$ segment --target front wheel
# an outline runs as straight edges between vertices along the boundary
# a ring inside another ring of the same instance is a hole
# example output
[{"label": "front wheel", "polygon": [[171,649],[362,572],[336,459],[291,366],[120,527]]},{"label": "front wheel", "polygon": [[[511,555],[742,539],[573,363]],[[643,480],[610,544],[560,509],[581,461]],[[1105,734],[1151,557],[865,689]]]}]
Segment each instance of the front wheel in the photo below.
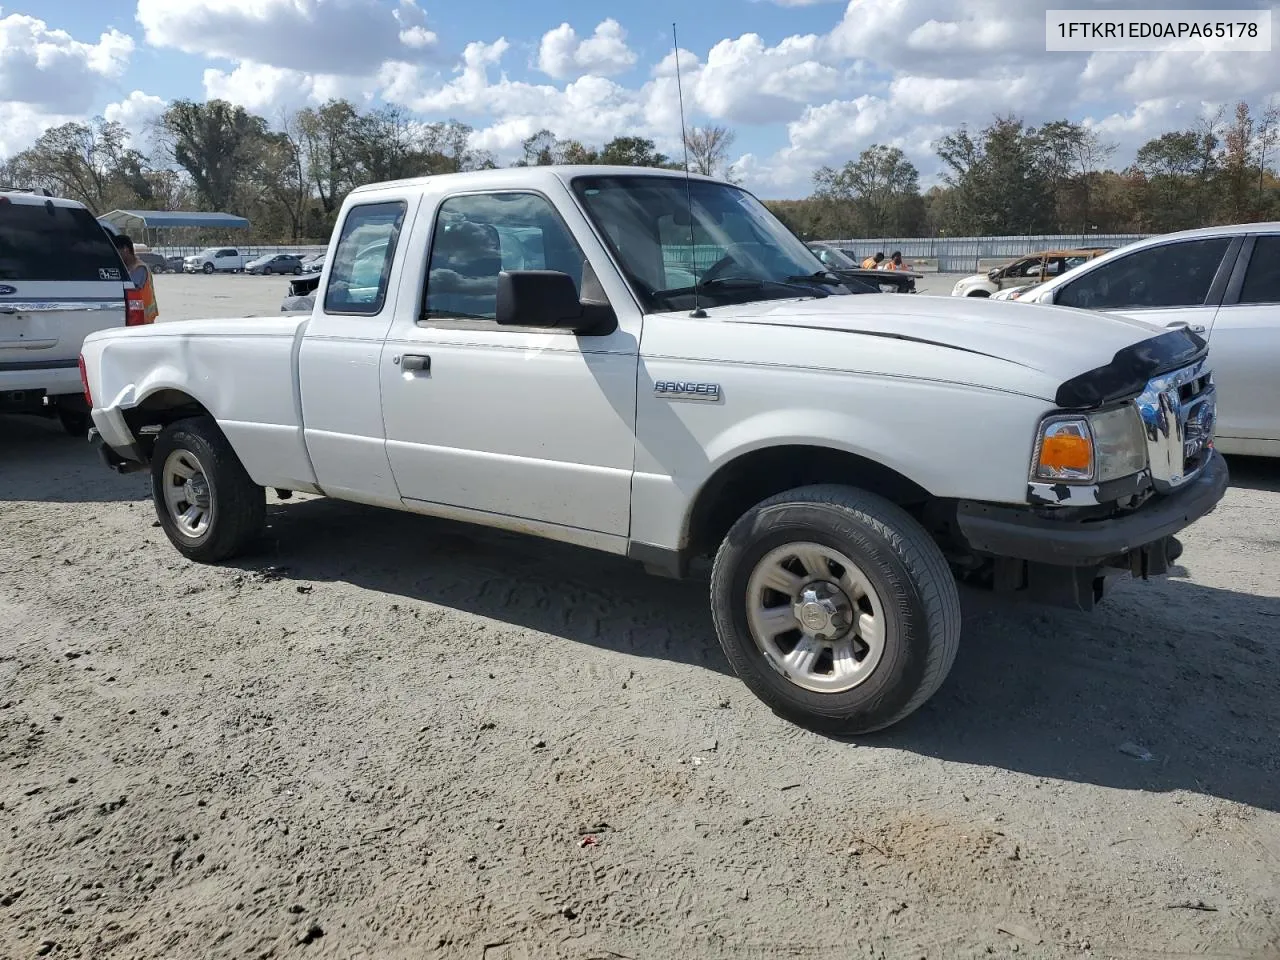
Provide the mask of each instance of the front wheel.
[{"label": "front wheel", "polygon": [[202,417],[174,422],[158,436],[151,458],[152,492],[158,518],[168,538],[183,555],[198,562],[215,563],[240,554],[261,532],[265,519],[265,491],[251,480],[236,454],[212,418]]},{"label": "front wheel", "polygon": [[213,263],[206,262],[203,266],[203,272],[207,275],[214,273],[215,269]]},{"label": "front wheel", "polygon": [[272,268],[268,267],[264,267],[261,272],[265,276],[271,275],[273,272]]},{"label": "front wheel", "polygon": [[720,642],[734,670],[747,686],[779,715],[802,726],[830,734],[862,734],[889,727],[917,709],[941,686],[954,660],[960,637],[960,606],[955,583],[943,555],[926,531],[904,510],[877,496],[845,486],[824,485],[799,488],[776,496],[749,510],[731,529],[715,558],[711,588],[712,612]]},{"label": "front wheel", "polygon": [[991,294],[989,291],[980,289],[969,292],[966,296],[973,298],[990,298]]}]

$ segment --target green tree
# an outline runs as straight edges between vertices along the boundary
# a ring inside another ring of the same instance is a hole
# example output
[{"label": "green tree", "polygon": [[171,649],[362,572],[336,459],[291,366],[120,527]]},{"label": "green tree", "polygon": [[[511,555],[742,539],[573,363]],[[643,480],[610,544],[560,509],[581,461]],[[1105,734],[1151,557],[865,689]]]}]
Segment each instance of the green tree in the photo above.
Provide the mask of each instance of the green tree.
[{"label": "green tree", "polygon": [[609,141],[600,149],[598,163],[612,165],[667,168],[674,168],[671,160],[664,154],[658,152],[653,140],[632,136],[620,136]]},{"label": "green tree", "polygon": [[251,169],[258,150],[267,133],[266,120],[226,101],[216,99],[201,103],[184,99],[172,102],[158,122],[161,139],[174,161],[189,174],[201,203],[214,211],[231,210],[243,185],[246,172]]},{"label": "green tree", "polygon": [[13,157],[7,167],[7,176],[23,187],[48,189],[55,194],[81,201],[98,215],[118,206],[148,206],[154,198],[148,161],[138,151],[127,146],[127,133],[119,123],[106,121],[101,116],[88,123],[73,122],[51,128],[41,135],[31,147]]},{"label": "green tree", "polygon": [[905,235],[916,232],[923,217],[923,205],[919,191],[919,173],[900,148],[874,144],[838,170],[825,166],[814,173],[815,198],[831,203],[851,205],[855,212],[857,225],[862,234],[872,236]]}]

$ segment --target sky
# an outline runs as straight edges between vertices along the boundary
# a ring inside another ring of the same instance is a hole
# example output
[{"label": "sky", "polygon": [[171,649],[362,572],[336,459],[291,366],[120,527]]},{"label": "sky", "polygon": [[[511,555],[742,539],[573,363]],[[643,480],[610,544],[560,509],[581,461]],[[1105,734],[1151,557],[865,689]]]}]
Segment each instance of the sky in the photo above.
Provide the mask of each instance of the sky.
[{"label": "sky", "polygon": [[542,128],[595,145],[622,134],[649,137],[671,155],[679,151],[680,129],[671,28],[677,21],[687,123],[724,125],[736,132],[731,157],[744,184],[767,199],[806,196],[816,167],[842,164],[873,143],[897,145],[915,162],[926,185],[937,180],[940,166],[930,144],[962,123],[980,129],[998,114],[1015,113],[1032,124],[1063,117],[1090,125],[1118,147],[1114,162],[1125,165],[1144,141],[1242,97],[1258,104],[1280,95],[1280,49],[1269,53],[1048,53],[1045,49],[1045,8],[1280,8],[1278,0],[1160,0],[1144,4],[1072,0],[657,0],[629,4],[581,0],[534,3],[455,0],[24,0],[0,6],[0,158],[20,151],[53,124],[99,116],[123,123],[144,147],[148,125],[171,99],[221,97],[277,121],[290,110],[342,96],[364,106],[397,103],[428,120],[456,118],[475,127],[474,144],[507,162],[518,156],[520,141]]}]

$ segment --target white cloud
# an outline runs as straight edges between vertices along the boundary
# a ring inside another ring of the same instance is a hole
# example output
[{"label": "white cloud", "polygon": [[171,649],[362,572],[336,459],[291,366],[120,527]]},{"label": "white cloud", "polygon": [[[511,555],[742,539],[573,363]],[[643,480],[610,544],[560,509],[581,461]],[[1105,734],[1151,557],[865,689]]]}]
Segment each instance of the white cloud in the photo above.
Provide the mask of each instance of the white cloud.
[{"label": "white cloud", "polygon": [[145,93],[139,90],[133,90],[124,100],[107,105],[102,114],[106,121],[120,123],[129,134],[131,146],[140,149],[146,149],[150,125],[164,112],[167,104],[163,98]]},{"label": "white cloud", "polygon": [[[134,47],[133,39],[113,29],[101,34],[96,43],[79,41],[63,30],[53,29],[43,20],[20,14],[12,14],[0,20],[0,105],[5,102],[30,105],[38,112],[53,114],[72,114],[89,111],[103,82],[118,78],[126,69]],[[10,109],[9,114],[15,118],[27,114]],[[5,132],[6,140],[13,137],[13,132]]]},{"label": "white cloud", "polygon": [[418,58],[435,47],[436,36],[425,28],[425,16],[413,0],[401,0],[396,10],[373,0],[138,0],[136,18],[144,29],[147,42],[155,46],[175,48],[190,53],[306,72],[353,76],[371,76],[386,60]]},{"label": "white cloud", "polygon": [[51,127],[81,119],[79,116],[47,113],[26,103],[14,101],[0,101],[0,158],[9,157],[31,146],[36,139]]},{"label": "white cloud", "polygon": [[241,62],[231,72],[211,68],[204,71],[203,82],[206,98],[222,99],[263,115],[274,121],[280,112],[308,105],[317,105],[334,98],[346,98],[357,102],[371,98],[376,83],[373,79],[329,74],[316,74],[251,62]]},{"label": "white cloud", "polygon": [[550,76],[561,79],[586,74],[609,76],[625,72],[635,65],[637,58],[626,42],[626,32],[616,20],[609,18],[600,23],[590,37],[581,40],[571,25],[566,22],[543,35],[539,46],[538,69]]}]

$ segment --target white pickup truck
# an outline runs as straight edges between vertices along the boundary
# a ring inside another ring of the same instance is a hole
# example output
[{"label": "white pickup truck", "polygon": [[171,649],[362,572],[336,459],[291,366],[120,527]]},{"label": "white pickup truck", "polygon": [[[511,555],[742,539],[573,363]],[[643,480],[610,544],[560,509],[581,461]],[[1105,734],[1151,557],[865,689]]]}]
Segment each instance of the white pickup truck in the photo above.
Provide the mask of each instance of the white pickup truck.
[{"label": "white pickup truck", "polygon": [[209,248],[184,258],[182,270],[186,273],[198,273],[211,274],[217,272],[239,272],[243,270],[250,259],[248,255],[241,253],[237,248],[224,247],[220,248]]},{"label": "white pickup truck", "polygon": [[1215,394],[1204,341],[1191,332],[1056,307],[851,293],[749,193],[723,182],[635,168],[539,167],[458,174],[359,187],[345,201],[310,315],[178,322],[88,337],[83,354],[96,437],[107,463],[120,470],[149,469],[159,520],[176,549],[195,561],[216,562],[251,548],[264,522],[264,488],[299,491],[495,526],[634,558],[653,571],[682,577],[696,558],[713,557],[709,603],[720,642],[738,675],[780,715],[815,728],[851,734],[883,728],[911,713],[943,683],[961,636],[956,578],[1087,610],[1100,596],[1108,574],[1162,575],[1182,549],[1173,535],[1216,506],[1228,481],[1223,459],[1212,446]]}]

